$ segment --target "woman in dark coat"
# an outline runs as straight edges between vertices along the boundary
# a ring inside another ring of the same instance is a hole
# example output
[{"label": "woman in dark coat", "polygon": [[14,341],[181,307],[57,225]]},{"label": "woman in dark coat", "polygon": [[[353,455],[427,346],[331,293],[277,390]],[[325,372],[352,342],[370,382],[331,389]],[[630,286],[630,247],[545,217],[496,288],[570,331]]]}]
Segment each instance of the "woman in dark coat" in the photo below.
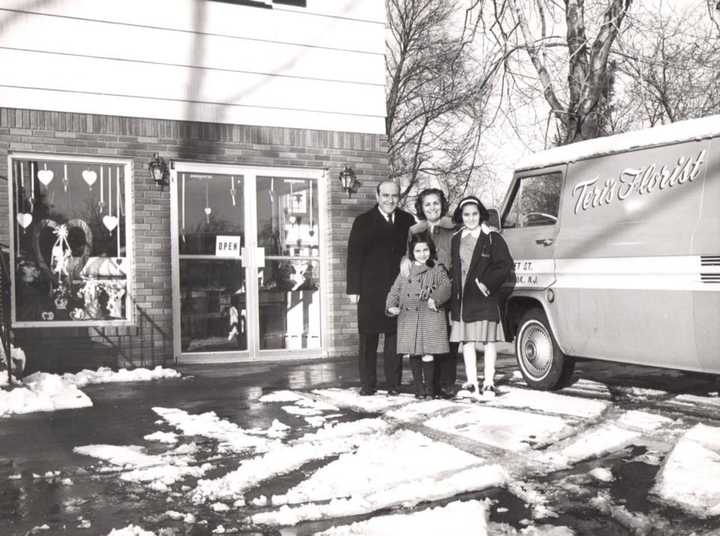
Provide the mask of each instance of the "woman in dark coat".
[{"label": "woman in dark coat", "polygon": [[504,339],[500,315],[499,290],[511,273],[514,263],[503,237],[487,226],[488,212],[477,197],[469,196],[461,200],[452,219],[464,227],[454,235],[451,243],[452,273],[451,341],[461,343],[467,379],[465,386],[478,396],[476,343],[484,344],[484,374],[482,396],[488,398],[495,396],[494,376],[497,350],[495,343]]},{"label": "woman in dark coat", "polygon": [[[420,192],[415,203],[416,216],[419,221],[411,227],[408,238],[408,243],[413,236],[428,232],[435,245],[437,254],[437,260],[451,275],[451,240],[457,226],[448,215],[449,205],[443,191],[437,188],[427,188]],[[435,356],[434,393],[445,398],[450,398],[454,396],[456,378],[457,356],[457,344],[451,344],[449,353]],[[411,262],[407,259],[400,271],[407,276],[409,272]]]}]

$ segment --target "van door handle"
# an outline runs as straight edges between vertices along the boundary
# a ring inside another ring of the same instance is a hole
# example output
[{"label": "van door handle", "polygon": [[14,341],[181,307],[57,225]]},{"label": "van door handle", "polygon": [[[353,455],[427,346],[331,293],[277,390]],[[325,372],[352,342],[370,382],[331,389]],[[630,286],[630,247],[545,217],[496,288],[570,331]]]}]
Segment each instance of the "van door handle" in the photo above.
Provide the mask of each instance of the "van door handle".
[{"label": "van door handle", "polygon": [[553,244],[554,240],[551,238],[545,238],[543,239],[537,239],[536,242],[537,244],[545,246],[549,246]]}]

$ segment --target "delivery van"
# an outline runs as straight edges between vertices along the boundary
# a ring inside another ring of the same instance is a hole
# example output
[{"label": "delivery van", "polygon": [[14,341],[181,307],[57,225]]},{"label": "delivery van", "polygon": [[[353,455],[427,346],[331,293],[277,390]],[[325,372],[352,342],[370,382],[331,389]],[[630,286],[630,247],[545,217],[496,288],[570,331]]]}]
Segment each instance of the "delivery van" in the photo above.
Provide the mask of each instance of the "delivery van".
[{"label": "delivery van", "polygon": [[527,384],[539,389],[560,388],[571,377],[576,357],[720,374],[720,115],[567,145],[532,155],[519,162],[499,216],[500,230],[515,260],[515,284],[505,303],[505,325],[509,340],[514,339],[518,364]]}]

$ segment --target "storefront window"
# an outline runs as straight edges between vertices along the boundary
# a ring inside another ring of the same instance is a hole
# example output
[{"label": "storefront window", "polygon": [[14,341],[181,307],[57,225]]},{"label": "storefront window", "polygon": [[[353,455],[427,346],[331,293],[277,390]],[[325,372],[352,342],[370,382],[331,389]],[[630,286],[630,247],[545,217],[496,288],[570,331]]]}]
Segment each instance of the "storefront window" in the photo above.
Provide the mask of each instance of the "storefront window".
[{"label": "storefront window", "polygon": [[125,323],[131,319],[129,288],[132,269],[128,207],[130,162],[110,159],[46,157],[35,155],[16,155],[10,157],[10,194],[13,219],[12,230],[14,261],[13,320],[16,325],[58,325]]}]

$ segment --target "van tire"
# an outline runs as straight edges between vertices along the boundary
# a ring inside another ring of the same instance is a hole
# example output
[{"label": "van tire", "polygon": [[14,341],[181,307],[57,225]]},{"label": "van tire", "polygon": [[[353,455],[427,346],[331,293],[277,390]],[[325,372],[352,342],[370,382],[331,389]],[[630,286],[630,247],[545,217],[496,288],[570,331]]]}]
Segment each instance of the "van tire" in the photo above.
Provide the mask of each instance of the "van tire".
[{"label": "van tire", "polygon": [[575,361],[572,356],[566,356],[560,349],[544,312],[540,309],[535,308],[528,311],[523,315],[518,325],[515,343],[516,357],[522,374],[527,384],[533,388],[543,390],[554,390],[564,387],[569,381],[573,374]]}]

